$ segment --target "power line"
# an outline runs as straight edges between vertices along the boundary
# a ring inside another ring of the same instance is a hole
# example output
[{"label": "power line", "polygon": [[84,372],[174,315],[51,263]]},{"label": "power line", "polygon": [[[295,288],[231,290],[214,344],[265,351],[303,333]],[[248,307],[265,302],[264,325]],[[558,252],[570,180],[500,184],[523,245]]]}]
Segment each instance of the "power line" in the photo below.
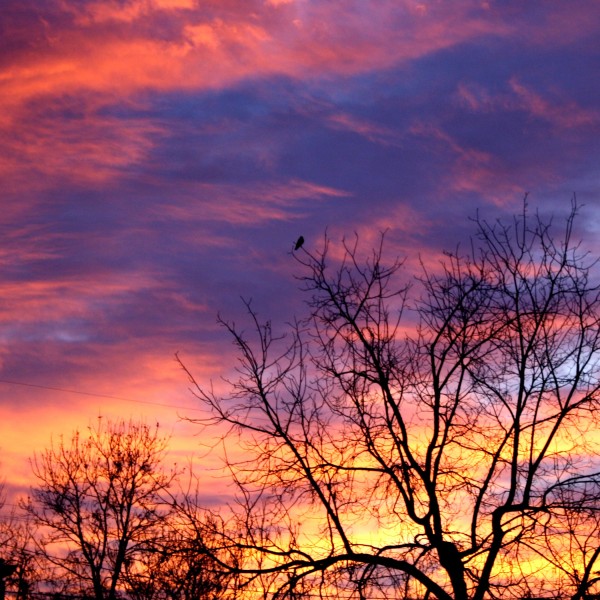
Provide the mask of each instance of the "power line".
[{"label": "power line", "polygon": [[201,411],[202,409],[195,407],[182,406],[156,402],[140,400],[110,395],[63,388],[38,384],[29,383],[11,380],[0,379],[0,384],[6,384],[61,392],[93,397],[123,401],[140,404],[143,404],[190,411]]}]

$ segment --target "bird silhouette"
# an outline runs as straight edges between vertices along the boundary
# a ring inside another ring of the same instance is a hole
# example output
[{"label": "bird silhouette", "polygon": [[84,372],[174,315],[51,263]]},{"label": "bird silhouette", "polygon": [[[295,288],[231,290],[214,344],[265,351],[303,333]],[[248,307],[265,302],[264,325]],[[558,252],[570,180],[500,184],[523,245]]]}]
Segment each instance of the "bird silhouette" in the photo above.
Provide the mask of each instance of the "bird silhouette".
[{"label": "bird silhouette", "polygon": [[295,244],[294,251],[299,250],[303,245],[305,241],[304,237],[301,235],[300,235]]}]

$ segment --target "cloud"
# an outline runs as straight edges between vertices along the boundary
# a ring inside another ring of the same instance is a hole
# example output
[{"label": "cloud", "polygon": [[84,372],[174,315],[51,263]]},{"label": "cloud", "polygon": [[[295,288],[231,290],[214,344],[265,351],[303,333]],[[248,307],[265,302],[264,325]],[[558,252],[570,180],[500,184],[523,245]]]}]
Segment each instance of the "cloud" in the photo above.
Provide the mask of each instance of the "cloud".
[{"label": "cloud", "polygon": [[[133,119],[127,120],[90,113],[69,114],[68,102],[55,103],[59,111],[62,103],[64,112],[58,117],[47,104],[40,115],[37,110],[32,110],[13,124],[14,134],[7,140],[0,162],[0,176],[22,184],[47,187],[62,181],[97,186],[122,176],[125,170],[144,161],[162,132],[160,127],[149,122]],[[85,100],[81,100],[80,107],[85,107]],[[38,179],[31,181],[34,174]]]},{"label": "cloud", "polygon": [[284,221],[300,218],[308,209],[307,202],[313,203],[344,198],[348,196],[348,192],[317,184],[298,180],[292,180],[287,182],[260,183],[239,185],[221,184],[196,184],[188,185],[183,193],[191,202],[186,202],[179,198],[169,205],[165,204],[156,208],[163,215],[188,223],[196,221],[201,222],[219,221],[234,226],[246,226],[269,222]]},{"label": "cloud", "polygon": [[130,0],[126,1],[102,0],[104,1],[84,2],[77,4],[63,2],[63,9],[75,16],[77,24],[84,26],[109,22],[121,22],[130,23],[158,12],[167,11],[193,10],[198,4],[197,0]]},{"label": "cloud", "polygon": [[[437,8],[423,13],[410,2],[402,3],[387,1],[368,6],[355,2],[345,3],[343,11],[336,3],[300,2],[271,4],[259,3],[211,3],[202,8],[182,0],[175,2],[83,3],[79,6],[64,3],[62,17],[56,14],[50,32],[37,33],[45,39],[43,52],[14,52],[10,65],[0,73],[0,89],[13,107],[38,96],[65,94],[77,90],[88,90],[109,95],[137,93],[146,89],[205,89],[229,85],[244,78],[283,74],[291,77],[312,78],[335,73],[350,74],[373,68],[382,68],[434,52],[490,30],[491,22],[466,14],[464,6],[454,4],[452,10]],[[107,21],[117,21],[108,28]]]},{"label": "cloud", "polygon": [[508,90],[498,93],[494,93],[479,84],[459,84],[456,94],[458,101],[471,111],[479,113],[524,112],[532,118],[541,119],[560,129],[567,129],[600,124],[600,111],[586,108],[579,105],[572,98],[562,98],[556,92],[551,97],[546,90],[546,96],[536,90],[530,85],[525,84],[517,77],[513,76],[507,83]]},{"label": "cloud", "polygon": [[522,83],[514,77],[510,82],[510,86],[517,98],[516,107],[529,113],[532,117],[544,119],[554,126],[566,129],[576,127],[582,127],[600,124],[600,111],[584,109],[571,100],[562,100],[548,99]]},{"label": "cloud", "polygon": [[338,113],[330,115],[328,120],[332,127],[352,132],[364,137],[371,142],[384,145],[399,145],[401,142],[401,136],[391,128],[378,125],[366,119],[359,118],[350,114]]}]

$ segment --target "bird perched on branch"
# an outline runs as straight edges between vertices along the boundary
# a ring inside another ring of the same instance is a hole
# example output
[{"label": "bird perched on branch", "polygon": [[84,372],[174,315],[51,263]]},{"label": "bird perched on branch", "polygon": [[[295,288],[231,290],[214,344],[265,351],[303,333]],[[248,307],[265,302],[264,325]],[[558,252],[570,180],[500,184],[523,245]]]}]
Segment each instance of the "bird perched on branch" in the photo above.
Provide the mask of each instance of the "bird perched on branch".
[{"label": "bird perched on branch", "polygon": [[299,250],[303,245],[305,241],[304,237],[301,235],[300,235],[295,244],[294,251]]}]

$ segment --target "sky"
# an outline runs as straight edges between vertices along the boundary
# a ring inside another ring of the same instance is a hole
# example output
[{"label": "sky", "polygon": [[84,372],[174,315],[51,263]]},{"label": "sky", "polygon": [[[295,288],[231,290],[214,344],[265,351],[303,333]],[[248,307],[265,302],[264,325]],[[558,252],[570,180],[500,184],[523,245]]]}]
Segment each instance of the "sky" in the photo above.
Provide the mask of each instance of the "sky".
[{"label": "sky", "polygon": [[[203,385],[234,373],[236,356],[230,338],[217,323],[217,315],[244,324],[243,297],[278,328],[302,312],[303,302],[291,249],[301,233],[309,250],[320,249],[325,231],[333,241],[356,235],[367,249],[385,229],[389,251],[407,258],[408,269],[437,264],[444,249],[452,250],[469,239],[476,211],[491,220],[520,212],[526,192],[533,210],[564,217],[575,194],[582,211],[576,233],[590,251],[600,253],[600,3],[596,0],[452,0],[3,0],[0,15],[0,470],[12,495],[26,492],[32,480],[28,459],[57,439],[102,417],[156,421],[171,438],[171,459],[183,465],[191,456],[204,482],[217,476],[218,453],[207,451],[208,433],[183,418],[203,415],[175,358],[176,352]],[[219,503],[227,494],[226,487],[206,484],[206,502]]]}]

